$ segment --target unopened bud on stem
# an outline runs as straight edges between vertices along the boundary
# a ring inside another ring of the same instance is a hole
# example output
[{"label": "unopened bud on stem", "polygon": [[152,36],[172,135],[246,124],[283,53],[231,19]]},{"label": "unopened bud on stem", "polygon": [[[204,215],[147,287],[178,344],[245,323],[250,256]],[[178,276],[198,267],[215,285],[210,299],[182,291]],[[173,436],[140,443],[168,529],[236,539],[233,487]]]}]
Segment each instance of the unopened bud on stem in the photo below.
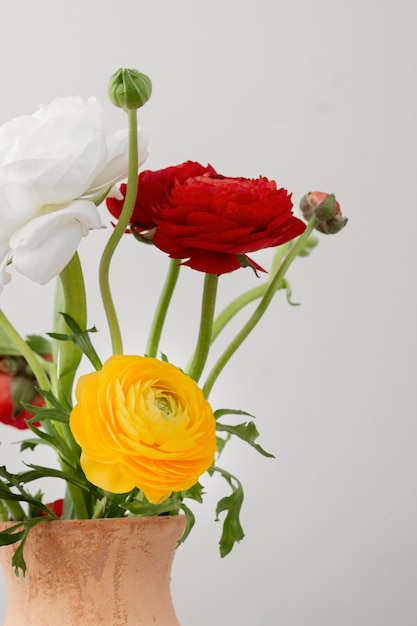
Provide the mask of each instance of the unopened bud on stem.
[{"label": "unopened bud on stem", "polygon": [[346,224],[348,220],[342,214],[340,206],[336,200],[334,195],[316,191],[307,193],[303,196],[300,202],[300,208],[305,219],[309,221],[314,217],[317,219],[316,229],[320,232],[327,234],[334,234],[340,231]]},{"label": "unopened bud on stem", "polygon": [[144,105],[151,96],[152,88],[152,84],[150,78],[146,75],[134,69],[129,69],[121,68],[114,73],[110,79],[108,89],[108,94],[111,101],[114,105],[126,111],[138,109]]}]

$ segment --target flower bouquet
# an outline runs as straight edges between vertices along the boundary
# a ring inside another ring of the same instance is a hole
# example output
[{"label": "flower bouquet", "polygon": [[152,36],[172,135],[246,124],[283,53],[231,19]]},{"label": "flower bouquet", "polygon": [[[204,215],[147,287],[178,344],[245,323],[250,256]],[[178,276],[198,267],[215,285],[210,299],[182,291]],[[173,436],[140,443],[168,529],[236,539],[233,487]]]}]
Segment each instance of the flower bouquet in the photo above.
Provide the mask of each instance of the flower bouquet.
[{"label": "flower bouquet", "polygon": [[[347,223],[333,195],[316,192],[306,194],[300,204],[304,220],[294,216],[291,195],[272,180],[225,177],[211,167],[190,161],[158,171],[141,170],[147,154],[146,143],[137,125],[137,111],[151,96],[150,78],[134,70],[121,69],[112,76],[109,86],[109,99],[127,113],[127,129],[114,133],[107,132],[104,108],[94,99],[60,98],[41,108],[35,114],[14,119],[0,128],[0,211],[2,226],[0,237],[0,289],[6,288],[15,271],[42,285],[57,277],[56,299],[51,306],[52,322],[44,336],[22,337],[4,313],[0,311],[0,422],[29,432],[20,449],[48,446],[56,452],[57,465],[53,467],[31,463],[15,474],[0,466],[0,520],[11,522],[0,534],[0,545],[17,544],[12,563],[17,572],[26,570],[24,545],[32,528],[53,520],[90,519],[186,515],[185,540],[195,521],[192,502],[202,502],[204,475],[219,474],[225,481],[226,494],[218,503],[214,516],[222,521],[220,552],[224,557],[245,536],[239,518],[244,491],[237,477],[220,463],[222,450],[232,436],[238,438],[264,456],[273,456],[257,443],[258,432],[252,417],[240,409],[212,408],[208,396],[225,366],[258,323],[277,292],[283,291],[290,302],[291,290],[285,274],[294,260],[309,253],[317,242],[312,232],[336,233]],[[115,250],[129,237],[160,250],[167,258],[167,273],[142,355],[124,354],[123,339],[108,274]],[[188,362],[163,351],[163,326],[172,309],[172,298],[178,279],[187,280],[187,272],[200,272],[203,284],[198,336]],[[92,229],[101,229],[104,244],[97,275],[112,346],[112,355],[99,355],[94,346],[95,327],[88,327],[86,291],[77,247]],[[243,269],[255,277],[256,283],[221,311],[216,311],[216,291],[221,275]],[[207,373],[206,364],[213,343],[232,319],[245,310],[251,310],[237,335],[219,350],[219,357]],[[52,478],[64,481],[63,499],[52,503],[45,502],[42,493],[30,490],[32,481]],[[266,271],[251,255],[263,248],[274,248],[272,266]],[[104,229],[99,206],[104,204],[109,228]],[[89,363],[90,372],[79,376],[81,360]]]}]

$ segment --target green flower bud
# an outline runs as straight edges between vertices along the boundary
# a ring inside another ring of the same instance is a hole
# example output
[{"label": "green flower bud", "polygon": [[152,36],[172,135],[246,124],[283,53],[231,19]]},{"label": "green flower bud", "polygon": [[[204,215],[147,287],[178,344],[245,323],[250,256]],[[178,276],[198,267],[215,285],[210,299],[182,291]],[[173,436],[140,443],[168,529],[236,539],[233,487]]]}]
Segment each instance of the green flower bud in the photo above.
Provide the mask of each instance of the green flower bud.
[{"label": "green flower bud", "polygon": [[134,69],[129,69],[121,68],[114,73],[110,79],[108,89],[108,94],[111,101],[114,105],[126,111],[138,109],[144,105],[151,96],[152,88],[152,84],[150,78],[146,75]]}]

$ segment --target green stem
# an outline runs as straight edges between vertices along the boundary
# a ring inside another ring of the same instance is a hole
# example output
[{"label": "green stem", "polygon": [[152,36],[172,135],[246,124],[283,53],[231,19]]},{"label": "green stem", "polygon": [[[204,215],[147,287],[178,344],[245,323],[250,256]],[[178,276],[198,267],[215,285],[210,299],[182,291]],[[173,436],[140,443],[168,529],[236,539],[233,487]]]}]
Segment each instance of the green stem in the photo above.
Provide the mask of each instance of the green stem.
[{"label": "green stem", "polygon": [[159,299],[153,320],[147,346],[146,353],[148,356],[155,357],[157,353],[161,336],[167,313],[178,278],[180,269],[179,261],[177,259],[173,259],[170,263],[167,276]]},{"label": "green stem", "polygon": [[[88,493],[79,487],[68,481],[67,480],[66,486],[67,492],[70,497],[74,513],[73,518],[78,519],[88,519],[90,515],[89,509],[92,508],[95,499]],[[70,465],[61,460],[60,463],[62,470],[72,475],[79,476],[79,471],[76,470]]]},{"label": "green stem", "polygon": [[265,283],[242,294],[232,301],[217,317],[214,321],[213,326],[211,341],[212,344],[224,328],[239,311],[252,302],[262,297],[268,287],[268,283]]},{"label": "green stem", "polygon": [[[85,286],[82,270],[78,253],[75,253],[72,259],[60,274],[56,292],[54,320],[54,333],[67,334],[71,332],[60,312],[65,312],[84,330],[87,324],[87,312]],[[60,401],[64,399],[71,400],[72,388],[77,369],[82,357],[82,351],[71,341],[62,341],[53,339],[52,346],[54,361],[57,365],[58,381],[54,390],[56,396]]]},{"label": "green stem", "polygon": [[99,275],[99,281],[102,300],[108,323],[111,337],[113,354],[123,354],[123,346],[121,333],[116,311],[110,288],[109,273],[110,266],[113,255],[130,221],[136,199],[138,180],[138,146],[137,123],[137,115],[136,110],[128,111],[129,152],[128,181],[126,197],[122,211],[118,221],[111,235],[103,252],[100,264]]},{"label": "green stem", "polygon": [[218,280],[218,276],[213,274],[206,274],[205,277],[199,334],[196,348],[190,364],[187,369],[187,374],[197,382],[204,368],[210,347],[217,290]]},{"label": "green stem", "polygon": [[223,369],[233,355],[257,324],[267,309],[275,294],[288,269],[300,251],[304,246],[306,241],[317,223],[314,217],[308,224],[306,230],[297,240],[291,248],[270,282],[266,291],[259,304],[247,322],[237,334],[215,364],[208,376],[203,387],[203,391],[206,397],[208,397],[216,380]]},{"label": "green stem", "polygon": [[[278,246],[274,255],[271,267],[270,279],[261,285],[254,288],[239,296],[228,305],[217,317],[214,321],[211,342],[212,344],[223,329],[231,320],[239,312],[246,306],[255,300],[260,299],[265,293],[276,272],[291,244],[283,244],[285,245]],[[278,290],[281,286],[281,284],[277,284],[276,289]]]}]

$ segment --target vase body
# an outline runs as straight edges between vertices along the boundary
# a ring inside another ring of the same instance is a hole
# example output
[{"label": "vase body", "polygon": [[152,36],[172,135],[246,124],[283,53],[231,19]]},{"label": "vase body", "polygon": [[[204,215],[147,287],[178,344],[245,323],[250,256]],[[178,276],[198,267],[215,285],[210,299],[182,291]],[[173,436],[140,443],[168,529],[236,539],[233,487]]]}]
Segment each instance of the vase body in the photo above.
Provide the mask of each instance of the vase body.
[{"label": "vase body", "polygon": [[[185,528],[185,516],[164,516],[159,517],[112,519],[47,521],[36,526],[30,531],[24,549],[24,556],[27,567],[26,575],[15,575],[11,560],[17,544],[0,547],[0,561],[5,573],[8,591],[8,609],[4,626],[180,626],[173,607],[170,589],[171,568],[177,542]],[[0,530],[11,524],[2,522]]]}]

